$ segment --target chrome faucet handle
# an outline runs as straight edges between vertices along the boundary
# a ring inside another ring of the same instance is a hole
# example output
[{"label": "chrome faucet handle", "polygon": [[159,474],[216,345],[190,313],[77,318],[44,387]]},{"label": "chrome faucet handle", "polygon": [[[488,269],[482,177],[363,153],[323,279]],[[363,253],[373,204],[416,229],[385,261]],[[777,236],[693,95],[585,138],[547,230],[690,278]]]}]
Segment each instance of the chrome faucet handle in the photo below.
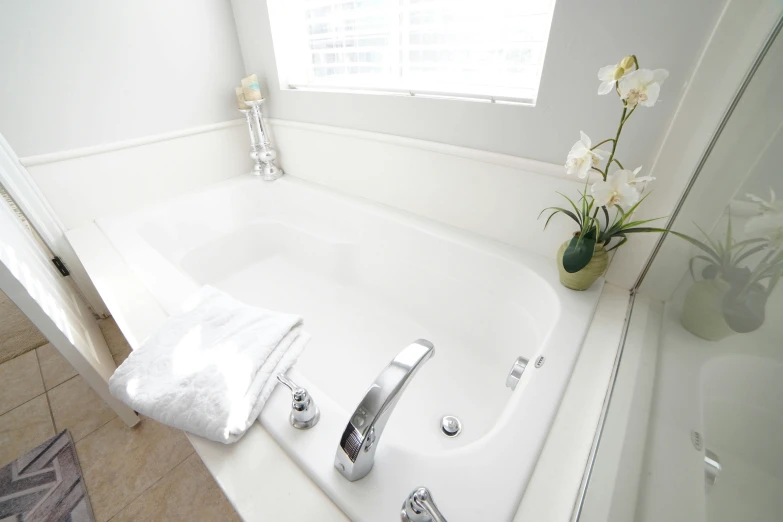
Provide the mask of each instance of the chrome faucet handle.
[{"label": "chrome faucet handle", "polygon": [[424,487],[419,487],[412,492],[403,504],[401,512],[401,522],[447,522],[435,503],[428,489]]},{"label": "chrome faucet handle", "polygon": [[308,429],[316,425],[320,418],[320,410],[311,398],[306,389],[302,388],[282,374],[277,374],[277,380],[288,388],[292,393],[292,411],[290,415],[290,422],[294,428],[302,430]]}]

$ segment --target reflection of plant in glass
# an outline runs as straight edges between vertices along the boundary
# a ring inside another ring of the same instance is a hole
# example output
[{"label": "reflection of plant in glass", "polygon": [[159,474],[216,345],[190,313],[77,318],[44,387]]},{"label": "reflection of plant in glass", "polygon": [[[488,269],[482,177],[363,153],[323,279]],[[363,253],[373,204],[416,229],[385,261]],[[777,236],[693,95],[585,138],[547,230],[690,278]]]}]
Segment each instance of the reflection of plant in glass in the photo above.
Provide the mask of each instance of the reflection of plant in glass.
[{"label": "reflection of plant in glass", "polygon": [[[662,69],[652,70],[640,69],[635,55],[624,57],[618,64],[602,67],[597,75],[601,82],[597,94],[602,95],[615,91],[622,104],[622,113],[615,136],[593,145],[591,140],[584,132],[580,132],[580,140],[575,143],[568,154],[565,166],[568,174],[575,174],[586,182],[585,187],[576,202],[562,193],[570,208],[550,207],[541,212],[551,211],[545,225],[558,213],[566,215],[578,225],[579,231],[569,243],[563,254],[563,268],[570,273],[575,273],[587,266],[593,256],[597,243],[612,251],[627,242],[627,234],[645,232],[659,232],[663,230],[639,226],[654,220],[633,221],[632,215],[644,199],[641,195],[647,182],[655,179],[649,176],[637,176],[642,167],[627,171],[616,156],[618,144],[624,125],[639,106],[652,107],[657,101],[661,85],[668,76],[668,72]],[[591,171],[600,172],[602,179],[593,184],[588,194],[588,178]],[[599,149],[603,144],[611,144],[611,151]],[[616,239],[616,243],[609,248],[610,243]],[[605,166],[601,169],[601,164],[605,159]],[[610,217],[610,210],[615,216]]]},{"label": "reflection of plant in glass", "polygon": [[758,215],[752,218],[746,223],[745,230],[746,234],[753,236],[767,237],[770,247],[783,248],[783,204],[776,202],[776,196],[774,190],[770,187],[770,200],[768,201],[752,194],[746,194],[749,199],[759,205],[759,211]]},{"label": "reflection of plant in glass", "polygon": [[[731,215],[729,214],[725,237],[722,241],[713,241],[703,230],[699,229],[706,239],[706,243],[686,235],[672,231],[671,233],[693,244],[704,253],[690,259],[690,272],[695,280],[694,268],[699,264],[704,265],[700,273],[704,279],[725,281],[730,287],[723,297],[721,307],[724,318],[731,329],[739,333],[747,333],[757,329],[764,323],[766,302],[783,274],[783,250],[779,241],[783,233],[783,227],[779,224],[776,230],[767,225],[775,220],[769,218],[774,208],[774,192],[771,204],[749,195],[753,200],[760,204],[761,212],[759,216],[748,221],[746,231],[759,232],[764,236],[736,241],[733,235]],[[755,261],[748,266],[751,259]],[[753,223],[760,218],[765,219]]]}]

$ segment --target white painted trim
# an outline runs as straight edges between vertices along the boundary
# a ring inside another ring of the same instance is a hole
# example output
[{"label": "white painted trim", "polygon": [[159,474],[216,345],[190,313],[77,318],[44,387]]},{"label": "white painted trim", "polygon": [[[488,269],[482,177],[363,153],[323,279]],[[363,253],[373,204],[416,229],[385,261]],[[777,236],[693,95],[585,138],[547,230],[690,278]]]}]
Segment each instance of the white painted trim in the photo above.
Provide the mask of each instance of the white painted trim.
[{"label": "white painted trim", "polygon": [[504,154],[418,139],[367,131],[317,124],[276,119],[268,119],[269,123],[274,127],[284,127],[315,132],[331,134],[413,148],[512,168],[524,171],[566,179],[570,181],[580,181],[576,177],[567,175],[563,166],[551,163]]},{"label": "white painted trim", "polygon": [[145,145],[213,131],[245,124],[245,119],[237,119],[217,123],[204,125],[165,133],[158,134],[82,148],[31,156],[20,158],[21,164],[28,167],[78,158],[136,147]]},{"label": "white painted trim", "polygon": [[96,314],[106,317],[109,312],[86,272],[79,262],[73,250],[65,237],[65,228],[31,176],[21,163],[8,143],[0,133],[0,182],[12,197],[51,251],[61,259],[69,269],[74,282]]}]

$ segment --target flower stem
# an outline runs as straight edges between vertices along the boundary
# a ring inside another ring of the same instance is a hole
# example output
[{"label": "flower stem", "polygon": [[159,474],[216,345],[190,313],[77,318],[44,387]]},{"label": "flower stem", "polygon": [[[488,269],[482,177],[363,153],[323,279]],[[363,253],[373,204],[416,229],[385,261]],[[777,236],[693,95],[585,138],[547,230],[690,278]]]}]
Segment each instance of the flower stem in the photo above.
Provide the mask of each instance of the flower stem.
[{"label": "flower stem", "polygon": [[623,124],[628,120],[635,110],[637,106],[634,106],[631,110],[623,120],[622,122]]},{"label": "flower stem", "polygon": [[615,141],[611,137],[600,142],[591,148],[590,150],[594,150],[603,144],[608,142],[611,141]]},{"label": "flower stem", "polygon": [[[606,180],[609,171],[609,167],[614,159],[614,157],[619,138],[624,124],[627,119],[627,116],[629,116],[627,107],[624,107],[621,117],[620,123],[618,127],[616,135],[613,141],[612,149],[609,158],[607,162],[606,172],[604,175],[604,180]],[[630,111],[633,112],[633,109]]]},{"label": "flower stem", "polygon": [[624,170],[624,168],[620,161],[618,159],[614,158],[613,159],[613,160],[620,168]]}]

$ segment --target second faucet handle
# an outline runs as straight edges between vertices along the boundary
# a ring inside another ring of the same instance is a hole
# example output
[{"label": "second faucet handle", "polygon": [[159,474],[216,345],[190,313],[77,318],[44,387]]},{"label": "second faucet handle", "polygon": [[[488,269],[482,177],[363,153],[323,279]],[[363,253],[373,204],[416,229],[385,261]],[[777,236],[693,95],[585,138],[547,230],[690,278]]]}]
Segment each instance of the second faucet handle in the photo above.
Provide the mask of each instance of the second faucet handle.
[{"label": "second faucet handle", "polygon": [[292,410],[290,416],[290,421],[293,427],[297,429],[308,429],[316,425],[320,418],[320,411],[309,395],[306,389],[302,388],[282,374],[277,374],[277,380],[288,388],[292,393],[293,402],[292,403]]}]

